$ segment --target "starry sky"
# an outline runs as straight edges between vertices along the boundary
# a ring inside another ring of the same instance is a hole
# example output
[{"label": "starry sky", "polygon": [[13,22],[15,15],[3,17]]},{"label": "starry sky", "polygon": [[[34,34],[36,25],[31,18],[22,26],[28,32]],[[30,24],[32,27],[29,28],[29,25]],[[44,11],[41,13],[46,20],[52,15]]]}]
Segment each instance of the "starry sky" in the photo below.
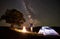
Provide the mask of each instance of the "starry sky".
[{"label": "starry sky", "polygon": [[[31,0],[28,2],[32,5],[31,6],[33,9],[35,13],[34,14],[32,17],[36,16],[36,18],[34,19],[36,19],[40,22],[36,24],[39,25],[43,25],[56,26],[60,26],[60,2],[57,0]],[[2,14],[3,15],[5,13],[6,9],[16,9],[25,14],[26,14],[25,11],[25,7],[24,9],[25,6],[23,4],[23,0],[0,0],[0,18]],[[0,24],[1,26],[1,22]]]}]

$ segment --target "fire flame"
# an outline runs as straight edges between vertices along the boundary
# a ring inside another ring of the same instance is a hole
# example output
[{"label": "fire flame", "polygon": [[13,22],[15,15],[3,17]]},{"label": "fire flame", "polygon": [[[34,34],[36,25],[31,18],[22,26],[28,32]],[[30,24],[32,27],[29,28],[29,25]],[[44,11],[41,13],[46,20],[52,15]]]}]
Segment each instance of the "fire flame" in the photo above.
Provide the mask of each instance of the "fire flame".
[{"label": "fire flame", "polygon": [[22,30],[15,28],[14,30],[18,32],[28,33],[27,32],[29,31],[27,31],[25,26],[24,25]]},{"label": "fire flame", "polygon": [[22,32],[27,32],[26,27],[24,25],[23,28]]}]

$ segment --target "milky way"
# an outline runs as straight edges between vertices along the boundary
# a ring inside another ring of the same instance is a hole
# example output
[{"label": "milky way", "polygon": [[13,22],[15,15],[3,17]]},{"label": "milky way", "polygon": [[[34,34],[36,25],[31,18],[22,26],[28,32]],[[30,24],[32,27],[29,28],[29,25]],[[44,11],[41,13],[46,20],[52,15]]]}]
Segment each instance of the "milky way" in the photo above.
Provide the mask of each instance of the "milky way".
[{"label": "milky way", "polygon": [[[36,19],[40,22],[38,23],[36,24],[38,25],[49,25],[54,26],[52,25],[56,26],[60,26],[60,9],[59,11],[60,7],[60,4],[58,0],[29,0],[29,2],[32,8],[30,9],[33,11],[32,16],[32,18]],[[7,8],[8,9],[13,9],[14,8],[20,11],[27,17],[26,15],[27,15],[24,4],[23,5],[23,0],[0,0],[0,16],[4,14]],[[36,22],[37,22],[37,21],[36,20]]]}]

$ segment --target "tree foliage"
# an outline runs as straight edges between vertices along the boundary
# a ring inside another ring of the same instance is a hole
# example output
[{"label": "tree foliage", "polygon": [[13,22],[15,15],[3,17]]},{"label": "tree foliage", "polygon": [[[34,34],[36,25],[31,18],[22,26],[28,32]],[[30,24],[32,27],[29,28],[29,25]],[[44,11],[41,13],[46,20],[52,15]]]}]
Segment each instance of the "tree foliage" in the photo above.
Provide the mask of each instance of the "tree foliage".
[{"label": "tree foliage", "polygon": [[5,19],[7,23],[20,25],[24,23],[25,21],[25,20],[22,13],[19,11],[15,9],[7,10],[9,9],[7,9],[4,15],[1,16],[1,19]]}]

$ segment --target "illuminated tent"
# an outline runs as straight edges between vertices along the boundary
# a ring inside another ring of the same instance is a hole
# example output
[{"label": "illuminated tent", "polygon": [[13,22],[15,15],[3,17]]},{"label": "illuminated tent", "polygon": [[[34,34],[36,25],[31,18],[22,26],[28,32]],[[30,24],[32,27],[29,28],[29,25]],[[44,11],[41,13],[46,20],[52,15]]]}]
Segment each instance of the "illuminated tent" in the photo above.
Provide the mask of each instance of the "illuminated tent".
[{"label": "illuminated tent", "polygon": [[55,30],[47,26],[43,26],[39,31],[38,34],[49,35],[59,35]]}]

